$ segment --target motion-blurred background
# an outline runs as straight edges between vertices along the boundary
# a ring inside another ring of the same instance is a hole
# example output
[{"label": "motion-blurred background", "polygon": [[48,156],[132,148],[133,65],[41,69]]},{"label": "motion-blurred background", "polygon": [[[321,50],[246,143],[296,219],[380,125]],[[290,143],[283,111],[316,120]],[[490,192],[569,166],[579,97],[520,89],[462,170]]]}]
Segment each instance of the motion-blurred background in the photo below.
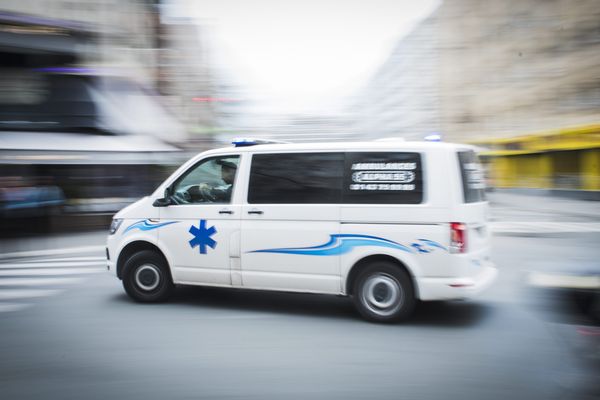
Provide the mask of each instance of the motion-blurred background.
[{"label": "motion-blurred background", "polygon": [[[0,332],[0,388],[4,398],[155,398],[288,399],[325,398],[572,399],[598,398],[600,362],[600,71],[600,0],[589,0],[0,0]],[[477,301],[421,304],[417,315],[405,325],[381,327],[360,322],[346,299],[257,292],[247,293],[214,288],[182,288],[172,303],[145,307],[127,300],[115,278],[106,274],[105,243],[110,218],[117,210],[148,194],[182,162],[200,151],[226,145],[233,137],[255,137],[294,141],[343,141],[401,137],[410,140],[436,139],[475,144],[484,163],[491,207],[492,258],[501,271],[497,283]]]}]

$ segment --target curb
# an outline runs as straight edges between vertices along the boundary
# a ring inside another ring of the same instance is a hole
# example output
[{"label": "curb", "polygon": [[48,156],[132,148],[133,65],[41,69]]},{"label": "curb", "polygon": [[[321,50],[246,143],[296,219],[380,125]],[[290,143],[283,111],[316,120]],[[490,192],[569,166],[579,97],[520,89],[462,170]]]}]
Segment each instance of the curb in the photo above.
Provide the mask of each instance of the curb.
[{"label": "curb", "polygon": [[492,236],[515,237],[521,237],[544,238],[559,238],[576,237],[580,237],[581,235],[600,234],[600,232],[596,231],[592,232],[576,232],[572,231],[556,232],[533,232],[511,231],[492,231]]}]

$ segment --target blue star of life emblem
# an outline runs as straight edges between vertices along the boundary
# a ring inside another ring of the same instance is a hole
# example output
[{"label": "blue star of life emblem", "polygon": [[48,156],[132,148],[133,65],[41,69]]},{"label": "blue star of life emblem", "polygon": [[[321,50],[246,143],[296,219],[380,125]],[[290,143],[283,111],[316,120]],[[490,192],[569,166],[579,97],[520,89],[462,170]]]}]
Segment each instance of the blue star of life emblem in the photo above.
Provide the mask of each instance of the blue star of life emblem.
[{"label": "blue star of life emblem", "polygon": [[207,245],[213,249],[217,246],[217,242],[210,237],[218,232],[214,226],[212,226],[209,228],[206,227],[206,220],[201,219],[198,227],[192,225],[188,231],[195,237],[189,241],[189,245],[193,248],[198,245],[200,254],[207,254]]}]

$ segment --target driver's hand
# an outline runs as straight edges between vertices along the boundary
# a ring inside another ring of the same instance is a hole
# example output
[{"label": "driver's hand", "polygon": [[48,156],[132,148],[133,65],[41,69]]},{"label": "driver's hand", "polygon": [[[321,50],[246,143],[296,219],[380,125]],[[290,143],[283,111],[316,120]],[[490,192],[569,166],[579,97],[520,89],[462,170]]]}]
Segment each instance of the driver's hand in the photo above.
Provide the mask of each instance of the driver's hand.
[{"label": "driver's hand", "polygon": [[198,185],[198,189],[201,195],[204,199],[206,201],[212,202],[215,201],[215,197],[212,193],[212,187],[205,183],[203,183]]}]

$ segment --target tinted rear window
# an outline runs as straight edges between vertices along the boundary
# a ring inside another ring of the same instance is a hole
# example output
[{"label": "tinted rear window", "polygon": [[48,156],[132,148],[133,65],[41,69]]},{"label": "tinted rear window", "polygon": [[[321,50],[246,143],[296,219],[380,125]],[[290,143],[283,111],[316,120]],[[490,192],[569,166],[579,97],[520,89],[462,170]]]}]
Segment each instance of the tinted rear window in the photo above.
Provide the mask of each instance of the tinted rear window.
[{"label": "tinted rear window", "polygon": [[344,203],[349,204],[420,204],[423,200],[423,186],[421,154],[409,152],[348,152],[346,156],[345,164]]},{"label": "tinted rear window", "polygon": [[483,169],[474,151],[462,151],[458,153],[458,159],[460,167],[462,182],[464,201],[466,203],[485,201],[485,181]]},{"label": "tinted rear window", "polygon": [[328,204],[341,203],[341,197],[343,177],[344,153],[300,153],[290,154],[284,153],[280,154],[255,154],[252,159],[252,163],[249,186],[248,203],[253,204]]}]

